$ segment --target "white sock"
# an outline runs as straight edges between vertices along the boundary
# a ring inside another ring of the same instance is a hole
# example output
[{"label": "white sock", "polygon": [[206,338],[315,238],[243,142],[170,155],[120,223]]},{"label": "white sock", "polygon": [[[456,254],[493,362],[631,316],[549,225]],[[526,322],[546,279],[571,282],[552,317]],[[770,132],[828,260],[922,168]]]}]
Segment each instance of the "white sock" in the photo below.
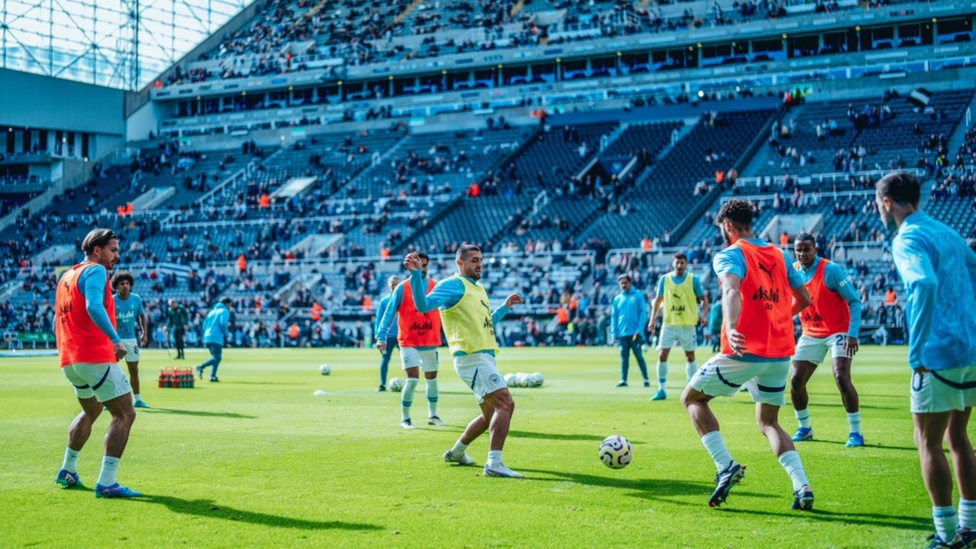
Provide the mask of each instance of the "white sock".
[{"label": "white sock", "polygon": [[468,446],[467,444],[462,443],[460,439],[458,439],[453,447],[452,446],[451,452],[455,454],[461,453],[465,452]]},{"label": "white sock", "polygon": [[811,428],[810,419],[809,421],[810,414],[808,408],[801,410],[795,410],[795,415],[801,428]]},{"label": "white sock", "polygon": [[419,378],[407,378],[405,385],[402,391],[401,402],[402,422],[411,419],[410,410],[414,396],[415,389],[419,382]]},{"label": "white sock", "polygon": [[438,382],[437,378],[426,380],[426,395],[428,403],[428,411],[429,409],[428,417],[432,417],[437,416],[437,405],[439,393],[438,386]]},{"label": "white sock", "polygon": [[102,462],[101,470],[97,482],[100,486],[109,487],[117,483],[116,476],[120,458],[104,456]]},{"label": "white sock", "polygon": [[955,535],[958,525],[956,510],[952,506],[942,507],[934,507],[932,511],[933,519],[937,535],[944,541],[950,541]]},{"label": "white sock", "polygon": [[72,473],[77,473],[77,459],[80,452],[72,449],[70,447],[66,447],[63,463],[61,469],[65,470]]},{"label": "white sock", "polygon": [[702,436],[701,440],[706,449],[713,460],[719,472],[723,471],[730,465],[733,460],[725,445],[724,441],[719,431],[712,431]]},{"label": "white sock", "polygon": [[689,382],[691,378],[697,370],[697,361],[692,361],[690,362],[686,362],[686,378]]},{"label": "white sock", "polygon": [[966,528],[972,530],[976,530],[976,500],[970,500],[960,499],[958,515],[959,525],[962,528]]},{"label": "white sock", "polygon": [[141,401],[141,399],[140,394],[134,394],[134,401],[137,402]]},{"label": "white sock", "polygon": [[667,362],[658,361],[656,368],[659,385],[659,390],[664,391],[666,384],[666,380],[668,373],[668,366]]},{"label": "white sock", "polygon": [[794,491],[798,491],[804,486],[809,486],[809,482],[807,478],[801,461],[798,453],[794,450],[785,452],[778,457],[778,461],[790,477],[793,485]]},{"label": "white sock", "polygon": [[490,467],[496,467],[502,464],[502,450],[489,450],[488,457],[486,465]]},{"label": "white sock", "polygon": [[850,428],[850,433],[860,433],[860,428],[861,420],[859,411],[852,413],[846,413],[847,418]]}]

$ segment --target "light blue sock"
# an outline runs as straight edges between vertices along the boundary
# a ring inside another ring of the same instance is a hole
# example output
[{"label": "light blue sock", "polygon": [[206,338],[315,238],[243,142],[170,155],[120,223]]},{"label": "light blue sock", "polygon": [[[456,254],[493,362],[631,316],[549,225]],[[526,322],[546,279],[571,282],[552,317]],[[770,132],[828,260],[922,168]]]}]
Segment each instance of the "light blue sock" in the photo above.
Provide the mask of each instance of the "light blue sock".
[{"label": "light blue sock", "polygon": [[848,413],[846,414],[848,423],[849,423],[850,433],[861,433],[861,423],[860,412]]},{"label": "light blue sock", "polygon": [[65,470],[72,473],[77,473],[77,459],[80,452],[72,449],[70,447],[66,447],[63,463],[61,469]]},{"label": "light blue sock", "polygon": [[488,459],[486,465],[489,467],[496,467],[502,464],[502,450],[489,450],[488,455]]},{"label": "light blue sock", "polygon": [[724,441],[719,431],[713,431],[702,436],[701,440],[706,449],[713,460],[719,472],[723,471],[730,465],[733,460],[725,445]]},{"label": "light blue sock", "polygon": [[698,367],[696,361],[692,361],[690,362],[686,362],[686,378],[689,382],[691,378],[696,372]]},{"label": "light blue sock", "polygon": [[110,487],[117,483],[116,476],[120,460],[120,458],[104,456],[102,461],[102,465],[97,484],[104,487]]},{"label": "light blue sock", "polygon": [[778,457],[778,461],[790,477],[793,485],[794,491],[798,491],[805,486],[809,486],[809,482],[806,476],[802,463],[798,454],[795,450],[785,452]]},{"label": "light blue sock", "polygon": [[795,410],[795,415],[801,428],[811,429],[810,418],[809,408],[799,410]]},{"label": "light blue sock", "polygon": [[436,378],[426,380],[426,395],[428,403],[428,417],[432,417],[437,416],[437,405],[439,393],[437,377]]},{"label": "light blue sock", "polygon": [[668,373],[668,363],[666,362],[658,361],[656,368],[659,385],[659,390],[664,391],[666,387],[666,380]]},{"label": "light blue sock", "polygon": [[970,500],[960,499],[958,515],[959,527],[971,530],[976,530],[976,500]]},{"label": "light blue sock", "polygon": [[955,535],[958,525],[956,510],[951,506],[945,507],[933,507],[932,515],[937,535],[944,541],[950,541]]},{"label": "light blue sock", "polygon": [[405,421],[411,419],[410,410],[414,396],[415,389],[419,382],[419,378],[407,378],[406,382],[402,391],[401,401],[402,421]]}]

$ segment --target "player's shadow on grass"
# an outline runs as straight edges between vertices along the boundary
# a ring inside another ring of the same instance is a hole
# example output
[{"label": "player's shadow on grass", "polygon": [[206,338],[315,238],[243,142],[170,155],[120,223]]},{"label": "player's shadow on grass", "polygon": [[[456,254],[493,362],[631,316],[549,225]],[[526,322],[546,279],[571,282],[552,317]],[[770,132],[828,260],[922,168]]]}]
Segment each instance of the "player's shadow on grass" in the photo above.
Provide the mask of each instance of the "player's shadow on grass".
[{"label": "player's shadow on grass", "polygon": [[723,505],[720,510],[727,513],[746,514],[764,517],[777,516],[792,519],[798,519],[806,517],[815,520],[848,524],[855,524],[927,532],[931,530],[932,519],[922,516],[904,516],[879,513],[851,513],[833,512],[828,510],[816,509],[808,512],[804,511],[786,512],[781,513],[728,507]]},{"label": "player's shadow on grass", "polygon": [[213,500],[186,500],[169,496],[148,495],[132,500],[136,501],[164,505],[171,511],[175,513],[205,517],[266,526],[299,529],[324,530],[376,531],[383,528],[374,524],[335,521],[317,521],[291,518],[239,509],[215,504]]},{"label": "player's shadow on grass", "polygon": [[[220,412],[198,411],[191,410],[169,409],[154,407],[147,410],[150,413],[163,413],[201,417],[215,417],[237,419],[257,419],[257,416],[227,412]],[[141,411],[138,413],[147,413],[142,411]]]},{"label": "player's shadow on grass", "polygon": [[233,380],[235,381],[223,382],[221,384],[228,385],[259,385],[263,386],[274,385],[287,386],[306,385],[306,382],[277,382],[255,381]]},{"label": "player's shadow on grass", "polygon": [[[553,440],[576,441],[594,441],[598,442],[603,440],[604,436],[581,434],[569,434],[549,433],[520,431],[513,430],[509,432],[509,436],[516,438],[525,438]],[[640,441],[633,440],[632,443],[640,443]]]},{"label": "player's shadow on grass", "polygon": [[[715,488],[714,482],[692,482],[670,479],[629,479],[612,476],[593,475],[560,471],[525,469],[519,468],[520,472],[550,475],[556,478],[546,478],[531,476],[525,478],[530,481],[573,482],[582,485],[608,487],[634,491],[636,496],[652,499],[667,499],[661,496],[701,496],[706,499]],[[670,500],[677,504],[690,505],[688,502]]]},{"label": "player's shadow on grass", "polygon": [[[896,450],[916,452],[918,448],[912,447],[907,447],[888,445],[866,442],[863,448],[885,450]],[[806,445],[825,444],[844,446],[846,446],[846,441],[838,440],[826,440],[814,438],[812,441],[805,441],[797,445],[799,449]],[[851,451],[859,451],[859,449],[855,448]]]}]

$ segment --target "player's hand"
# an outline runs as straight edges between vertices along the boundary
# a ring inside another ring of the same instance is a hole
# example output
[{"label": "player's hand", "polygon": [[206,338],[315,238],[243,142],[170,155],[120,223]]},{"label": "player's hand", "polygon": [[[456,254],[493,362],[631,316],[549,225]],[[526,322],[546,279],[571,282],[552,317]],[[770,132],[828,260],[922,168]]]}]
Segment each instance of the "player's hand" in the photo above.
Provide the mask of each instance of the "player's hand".
[{"label": "player's hand", "polygon": [[511,308],[516,304],[524,303],[524,300],[521,295],[517,293],[513,293],[508,297],[504,303],[506,307]]},{"label": "player's hand", "polygon": [[422,269],[422,264],[421,260],[419,256],[416,252],[411,252],[406,255],[403,264],[406,269],[411,272]]},{"label": "player's hand", "polygon": [[385,354],[387,346],[386,342],[381,341],[377,341],[376,346],[377,350],[382,354]]},{"label": "player's hand", "polygon": [[701,316],[700,318],[699,325],[704,328],[707,327],[707,317],[705,316]]},{"label": "player's hand", "polygon": [[648,324],[647,327],[647,331],[652,334],[655,332],[656,326],[656,320],[652,319]]},{"label": "player's hand", "polygon": [[146,334],[142,334],[139,340],[140,344],[141,347],[145,347],[147,345],[148,339],[148,338]]},{"label": "player's hand", "polygon": [[845,354],[849,357],[853,357],[855,353],[859,350],[859,343],[857,337],[846,337],[844,343],[843,347]]},{"label": "player's hand", "polygon": [[609,340],[609,343],[611,346],[615,346],[617,342],[616,338],[615,337],[611,337]]},{"label": "player's hand", "polygon": [[727,329],[727,337],[730,347],[735,355],[741,356],[747,349],[745,337],[742,333],[734,329]]},{"label": "player's hand", "polygon": [[121,359],[126,356],[127,350],[124,343],[120,341],[113,344],[113,349],[116,360],[117,361]]}]

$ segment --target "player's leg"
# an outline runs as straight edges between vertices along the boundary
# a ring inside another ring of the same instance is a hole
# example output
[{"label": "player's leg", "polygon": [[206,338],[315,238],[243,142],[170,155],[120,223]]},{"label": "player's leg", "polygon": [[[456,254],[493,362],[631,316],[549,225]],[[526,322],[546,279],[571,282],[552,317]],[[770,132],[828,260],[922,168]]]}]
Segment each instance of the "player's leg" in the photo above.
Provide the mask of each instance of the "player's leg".
[{"label": "player's leg", "polygon": [[626,387],[629,372],[630,342],[628,337],[624,336],[619,339],[620,350],[620,365],[621,375],[620,380],[616,386],[619,387]]},{"label": "player's leg", "polygon": [[943,440],[946,434],[951,412],[938,412],[936,413],[913,413],[914,425],[914,439],[919,455],[922,477],[932,504],[932,514],[937,536],[945,542],[952,539],[958,527],[958,517],[952,502],[953,477],[943,450]]},{"label": "player's leg", "polygon": [[834,356],[833,361],[833,372],[836,385],[840,393],[849,425],[849,438],[846,446],[851,447],[863,446],[864,442],[861,430],[861,419],[859,411],[859,396],[852,382],[851,373],[852,358],[845,356]]},{"label": "player's leg", "polygon": [[804,360],[793,360],[792,365],[792,373],[790,381],[790,390],[791,400],[798,426],[796,433],[792,436],[792,440],[797,441],[812,440],[813,436],[809,410],[809,397],[806,385],[818,366],[816,363]]},{"label": "player's leg", "polygon": [[130,384],[132,388],[134,403],[134,407],[143,408],[150,408],[141,398],[140,389],[139,368],[139,361],[131,362],[126,361],[126,363],[129,374]]},{"label": "player's leg", "polygon": [[104,454],[98,480],[95,487],[96,497],[134,497],[140,494],[118,484],[116,477],[118,467],[128,441],[132,426],[136,416],[132,403],[130,387],[119,365],[112,363],[98,383],[92,385],[96,397],[113,417],[104,437]]},{"label": "player's leg", "polygon": [[690,350],[685,349],[686,367],[686,381],[691,379],[691,378],[698,369],[696,354],[694,349]]},{"label": "player's leg", "polygon": [[488,425],[489,439],[489,451],[484,470],[484,476],[490,476],[514,478],[522,478],[521,474],[511,470],[505,465],[502,459],[503,448],[509,432],[511,419],[515,408],[515,404],[511,394],[507,387],[501,387],[484,396],[484,401],[492,410],[491,419]]},{"label": "player's leg", "polygon": [[[409,366],[404,365],[404,369],[406,378],[401,394],[401,427],[408,429],[416,428],[412,423],[411,414],[411,410],[415,391],[419,381],[419,376],[420,366]],[[406,351],[406,348],[401,351]]]},{"label": "player's leg", "polygon": [[445,425],[438,415],[437,408],[439,397],[439,390],[437,377],[439,366],[439,359],[436,347],[435,349],[426,350],[422,352],[422,364],[421,368],[424,372],[426,395],[428,403],[428,425],[443,426]]},{"label": "player's leg", "polygon": [[631,348],[642,376],[643,387],[649,387],[650,385],[648,374],[646,361],[643,355],[643,348],[642,339],[639,335],[635,335],[630,344]]},{"label": "player's leg", "polygon": [[219,382],[217,374],[218,368],[222,360],[222,345],[213,343],[207,345],[208,348],[212,356],[212,366],[210,380],[212,382]]},{"label": "player's leg", "polygon": [[[945,439],[953,461],[953,467],[960,496],[958,515],[959,526],[964,540],[971,545],[976,539],[976,459],[968,433],[968,426],[971,415],[972,407],[967,407],[961,411],[957,410],[951,411]],[[968,389],[973,392],[976,399],[976,388]]]},{"label": "player's leg", "polygon": [[666,325],[662,325],[659,332],[658,347],[658,361],[656,365],[656,372],[658,383],[658,389],[651,400],[662,400],[666,399],[666,384],[668,372],[668,366],[667,362],[673,341],[670,327]]},{"label": "player's leg", "polygon": [[56,483],[65,488],[85,488],[77,472],[77,458],[90,436],[92,426],[102,412],[102,405],[98,402],[90,388],[86,383],[84,387],[75,387],[75,392],[83,411],[77,415],[70,425],[63,463],[56,477]]}]

